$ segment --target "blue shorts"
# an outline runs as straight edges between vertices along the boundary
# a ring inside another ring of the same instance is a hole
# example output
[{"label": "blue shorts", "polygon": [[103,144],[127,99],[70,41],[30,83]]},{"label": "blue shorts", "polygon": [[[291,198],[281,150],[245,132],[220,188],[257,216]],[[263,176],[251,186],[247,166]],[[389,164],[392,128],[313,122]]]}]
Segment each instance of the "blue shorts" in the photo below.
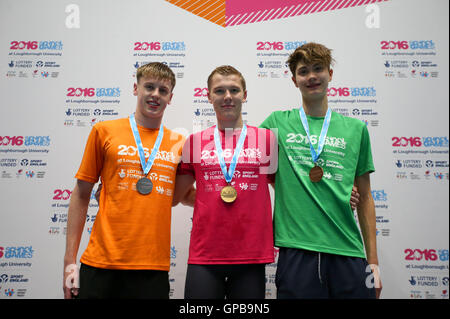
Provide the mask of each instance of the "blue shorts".
[{"label": "blue shorts", "polygon": [[344,298],[371,299],[375,299],[375,287],[371,284],[370,279],[374,276],[369,277],[372,273],[365,258],[351,257],[291,248],[284,248],[280,248],[276,275],[277,299],[301,299],[305,298],[312,299]]}]

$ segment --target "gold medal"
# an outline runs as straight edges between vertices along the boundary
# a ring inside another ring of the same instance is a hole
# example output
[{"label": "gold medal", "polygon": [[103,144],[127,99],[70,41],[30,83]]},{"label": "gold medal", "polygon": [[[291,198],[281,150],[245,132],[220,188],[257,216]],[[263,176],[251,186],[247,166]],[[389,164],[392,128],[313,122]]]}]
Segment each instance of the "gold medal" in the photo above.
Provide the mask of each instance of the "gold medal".
[{"label": "gold medal", "polygon": [[220,193],[220,195],[223,201],[227,203],[231,203],[235,201],[237,197],[237,193],[236,189],[232,186],[230,185],[226,185],[228,186],[223,187]]},{"label": "gold medal", "polygon": [[309,174],[310,180],[315,183],[320,181],[322,179],[323,175],[323,169],[319,166],[315,165],[310,171]]}]

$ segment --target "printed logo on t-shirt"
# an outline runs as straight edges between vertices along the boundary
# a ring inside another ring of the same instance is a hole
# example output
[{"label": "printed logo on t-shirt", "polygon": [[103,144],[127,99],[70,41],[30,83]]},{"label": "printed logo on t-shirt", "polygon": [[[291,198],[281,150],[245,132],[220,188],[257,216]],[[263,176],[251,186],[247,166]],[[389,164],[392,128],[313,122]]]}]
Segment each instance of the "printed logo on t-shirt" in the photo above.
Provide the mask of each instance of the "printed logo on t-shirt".
[{"label": "printed logo on t-shirt", "polygon": [[[248,148],[246,149],[242,149],[238,157],[239,158],[256,159],[260,159],[261,157],[261,151],[257,148]],[[217,159],[217,153],[216,149],[213,149],[209,150],[203,150],[202,153],[201,159],[204,160]],[[234,153],[234,149],[224,149],[223,151],[223,155],[225,159],[230,158],[232,157]]]},{"label": "printed logo on t-shirt", "polygon": [[[120,145],[118,146],[119,152],[118,150],[118,155],[125,156],[139,156],[138,149],[134,146]],[[165,161],[172,163],[178,163],[176,159],[176,157],[173,152],[163,151],[164,150],[159,150],[155,158],[160,160]],[[150,156],[150,152],[148,148],[144,148],[143,150],[144,150],[145,157],[147,160]]]},{"label": "printed logo on t-shirt", "polygon": [[[286,143],[292,143],[308,145],[310,144],[307,136],[300,133],[287,133],[286,138]],[[344,149],[346,148],[346,143],[344,138],[342,137],[337,137],[327,136],[325,139],[325,145],[326,145],[337,148]],[[311,135],[311,141],[312,145],[316,145],[318,142],[319,136],[315,135]]]}]

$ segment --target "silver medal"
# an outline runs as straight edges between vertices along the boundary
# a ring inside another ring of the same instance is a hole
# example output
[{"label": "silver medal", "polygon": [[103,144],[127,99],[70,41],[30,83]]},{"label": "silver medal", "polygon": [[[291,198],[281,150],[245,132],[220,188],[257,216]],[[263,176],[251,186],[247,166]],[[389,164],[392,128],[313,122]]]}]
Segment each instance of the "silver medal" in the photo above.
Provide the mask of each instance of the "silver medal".
[{"label": "silver medal", "polygon": [[145,177],[140,179],[139,179],[137,183],[136,184],[136,188],[139,193],[143,195],[147,195],[147,194],[151,193],[153,186],[151,180]]}]

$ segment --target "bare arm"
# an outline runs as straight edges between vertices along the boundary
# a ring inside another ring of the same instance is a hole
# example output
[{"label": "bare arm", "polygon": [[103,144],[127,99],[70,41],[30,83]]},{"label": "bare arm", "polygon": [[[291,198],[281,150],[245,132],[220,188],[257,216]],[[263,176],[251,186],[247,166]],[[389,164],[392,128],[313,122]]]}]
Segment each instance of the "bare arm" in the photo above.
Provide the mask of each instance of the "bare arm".
[{"label": "bare arm", "polygon": [[176,180],[175,189],[173,199],[172,206],[176,206],[180,202],[184,205],[193,207],[195,202],[196,191],[193,185],[195,181],[194,177],[190,175],[177,175]]},{"label": "bare arm", "polygon": [[376,240],[376,217],[374,200],[371,193],[370,178],[369,172],[361,176],[355,178],[355,184],[358,189],[360,196],[360,201],[357,207],[358,220],[360,225],[365,247],[367,259],[368,262],[374,272],[375,284],[378,299],[382,288],[377,266],[378,264],[378,260]]},{"label": "bare arm", "polygon": [[[77,180],[76,186],[72,192],[68,212],[66,242],[66,249],[64,259],[64,280],[63,284],[64,296],[66,298],[71,298],[72,296],[70,287],[67,287],[66,279],[69,274],[66,271],[67,266],[76,264],[76,260],[80,242],[85,222],[92,189],[95,184],[80,180]],[[76,289],[74,295],[78,293]]]}]

